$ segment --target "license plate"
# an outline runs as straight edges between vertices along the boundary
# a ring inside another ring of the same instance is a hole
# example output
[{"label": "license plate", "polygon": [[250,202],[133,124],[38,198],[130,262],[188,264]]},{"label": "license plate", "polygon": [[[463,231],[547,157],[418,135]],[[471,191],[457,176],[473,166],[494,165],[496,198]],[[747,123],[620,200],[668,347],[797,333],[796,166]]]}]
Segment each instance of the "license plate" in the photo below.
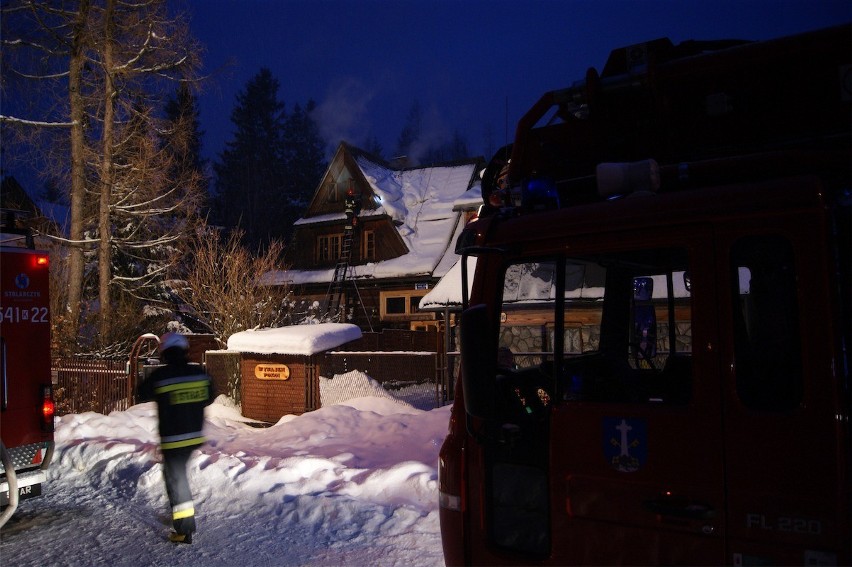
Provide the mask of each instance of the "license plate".
[{"label": "license plate", "polygon": [[[19,487],[18,489],[19,495],[19,501],[35,497],[41,496],[42,492],[42,487],[40,483],[31,485]],[[9,494],[8,489],[0,493],[0,506],[7,506],[9,503]]]}]

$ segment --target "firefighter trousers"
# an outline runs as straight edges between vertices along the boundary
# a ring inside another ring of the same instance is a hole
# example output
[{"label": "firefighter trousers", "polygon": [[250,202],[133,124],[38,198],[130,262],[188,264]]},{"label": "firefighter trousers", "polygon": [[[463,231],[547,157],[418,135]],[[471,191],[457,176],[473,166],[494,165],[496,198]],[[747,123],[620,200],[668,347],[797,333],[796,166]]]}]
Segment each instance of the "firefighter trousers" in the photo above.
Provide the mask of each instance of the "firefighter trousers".
[{"label": "firefighter trousers", "polygon": [[196,530],[194,505],[187,472],[187,463],[192,453],[197,447],[193,446],[173,449],[166,449],[162,450],[165,483],[172,514],[173,529],[180,534],[190,534]]}]

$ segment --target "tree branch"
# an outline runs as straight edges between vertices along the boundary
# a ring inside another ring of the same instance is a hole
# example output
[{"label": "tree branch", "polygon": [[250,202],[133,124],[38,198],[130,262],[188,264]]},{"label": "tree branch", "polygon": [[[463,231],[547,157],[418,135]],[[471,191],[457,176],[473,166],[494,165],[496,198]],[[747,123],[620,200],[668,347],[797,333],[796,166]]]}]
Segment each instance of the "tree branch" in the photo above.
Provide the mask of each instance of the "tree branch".
[{"label": "tree branch", "polygon": [[76,125],[76,122],[49,122],[28,120],[4,115],[0,115],[0,123],[4,123],[17,125],[30,126],[32,127],[69,128]]}]

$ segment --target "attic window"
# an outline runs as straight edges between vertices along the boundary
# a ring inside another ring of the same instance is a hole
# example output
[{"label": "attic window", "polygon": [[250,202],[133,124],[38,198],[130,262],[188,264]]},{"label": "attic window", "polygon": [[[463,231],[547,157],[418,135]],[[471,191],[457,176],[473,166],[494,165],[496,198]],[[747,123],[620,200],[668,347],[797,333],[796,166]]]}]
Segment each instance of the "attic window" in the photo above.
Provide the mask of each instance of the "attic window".
[{"label": "attic window", "polygon": [[340,198],[339,184],[335,182],[329,182],[326,190],[327,192],[327,198],[328,202],[334,203],[339,202]]}]

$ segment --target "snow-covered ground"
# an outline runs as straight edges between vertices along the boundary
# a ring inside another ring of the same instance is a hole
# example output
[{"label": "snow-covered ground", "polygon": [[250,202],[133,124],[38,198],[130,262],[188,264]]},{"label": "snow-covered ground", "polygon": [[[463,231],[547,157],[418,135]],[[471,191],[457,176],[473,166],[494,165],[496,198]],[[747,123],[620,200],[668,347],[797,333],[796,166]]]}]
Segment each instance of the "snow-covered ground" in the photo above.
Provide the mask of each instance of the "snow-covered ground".
[{"label": "snow-covered ground", "polygon": [[[321,380],[322,409],[299,416],[286,416],[270,428],[253,425],[222,397],[208,408],[206,427],[208,442],[189,462],[199,530],[192,545],[174,545],[166,540],[171,524],[162,478],[154,403],[141,404],[107,416],[91,413],[64,416],[56,422],[57,449],[43,498],[24,501],[0,534],[0,563],[5,566],[78,565],[192,565],[203,566],[368,565],[443,566],[437,507],[437,455],[448,428],[449,406],[426,411],[394,398],[366,376],[357,372]],[[350,399],[340,395],[341,386],[364,395]]]}]

